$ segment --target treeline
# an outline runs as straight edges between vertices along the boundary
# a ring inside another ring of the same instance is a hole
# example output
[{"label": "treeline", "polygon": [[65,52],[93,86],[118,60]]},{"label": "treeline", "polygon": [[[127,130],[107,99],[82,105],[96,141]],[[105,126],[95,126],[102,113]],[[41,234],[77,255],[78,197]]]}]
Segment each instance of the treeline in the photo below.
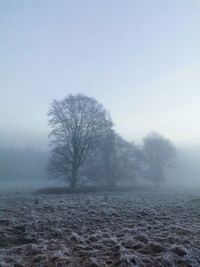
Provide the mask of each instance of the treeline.
[{"label": "treeline", "polygon": [[127,182],[133,182],[139,179],[145,179],[153,182],[157,186],[164,180],[166,170],[173,166],[175,157],[175,149],[170,141],[157,133],[151,133],[143,139],[143,145],[139,146],[125,140],[114,130],[113,123],[108,113],[103,106],[96,99],[80,94],[76,95],[70,95],[62,100],[58,101],[54,100],[51,105],[49,111],[49,124],[52,128],[50,135],[51,151],[48,166],[49,177],[63,179],[73,188],[84,185],[105,185],[111,187],[115,186],[119,182],[124,185]]}]

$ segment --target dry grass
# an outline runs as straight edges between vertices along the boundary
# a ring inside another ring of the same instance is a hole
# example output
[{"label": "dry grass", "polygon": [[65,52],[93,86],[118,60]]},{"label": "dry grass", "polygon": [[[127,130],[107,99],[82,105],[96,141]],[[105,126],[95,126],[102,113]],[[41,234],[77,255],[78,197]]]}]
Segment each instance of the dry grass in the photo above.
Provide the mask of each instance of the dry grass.
[{"label": "dry grass", "polygon": [[0,266],[38,266],[116,266],[200,266],[199,256],[200,252],[200,206],[199,195],[192,194],[190,195],[148,192],[121,193],[119,197],[116,193],[112,193],[107,197],[101,193],[88,195],[84,194],[74,195],[38,195],[16,194],[1,194],[0,216]]}]

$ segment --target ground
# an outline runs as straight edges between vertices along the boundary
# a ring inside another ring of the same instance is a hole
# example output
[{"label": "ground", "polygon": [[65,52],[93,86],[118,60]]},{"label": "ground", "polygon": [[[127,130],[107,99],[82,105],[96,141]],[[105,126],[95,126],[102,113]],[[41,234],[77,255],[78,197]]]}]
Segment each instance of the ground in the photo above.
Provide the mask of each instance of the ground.
[{"label": "ground", "polygon": [[193,193],[156,191],[141,192],[118,193],[110,193],[107,197],[105,193],[70,195],[43,195],[15,193],[0,193],[0,266],[18,267],[23,266],[45,266],[49,267],[58,266],[130,266],[200,266],[200,192]]}]

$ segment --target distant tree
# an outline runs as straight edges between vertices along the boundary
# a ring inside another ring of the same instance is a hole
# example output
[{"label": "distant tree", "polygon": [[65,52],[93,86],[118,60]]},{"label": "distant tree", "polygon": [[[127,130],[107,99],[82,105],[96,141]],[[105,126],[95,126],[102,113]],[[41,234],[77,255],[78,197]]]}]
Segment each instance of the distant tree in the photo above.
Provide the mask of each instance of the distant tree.
[{"label": "distant tree", "polygon": [[153,132],[143,139],[143,144],[144,160],[147,168],[146,169],[146,174],[150,180],[151,179],[158,187],[160,184],[164,179],[165,175],[165,171],[169,168],[173,166],[175,154],[175,149],[171,142],[170,141],[159,134],[155,132]]},{"label": "distant tree", "polygon": [[80,94],[76,95],[70,95],[66,98],[60,101],[54,100],[52,103],[48,114],[50,118],[49,123],[52,128],[50,135],[52,148],[49,163],[49,169],[52,174],[60,177],[63,176],[69,181],[72,188],[75,188],[78,180],[78,172],[81,166],[83,166],[89,154],[92,150],[98,137],[104,129],[112,127],[112,122],[103,106],[100,104],[93,98]]},{"label": "distant tree", "polygon": [[119,164],[118,165],[120,170],[120,176],[121,174],[120,181],[122,181],[127,182],[133,184],[131,183],[135,183],[137,178],[140,178],[141,160],[142,154],[141,149],[132,142],[129,142],[123,139],[122,137],[118,136],[117,143],[117,152]]},{"label": "distant tree", "polygon": [[118,175],[119,175],[117,163],[118,163],[116,143],[117,137],[116,133],[111,129],[111,130],[106,131],[102,137],[101,140],[99,148],[100,148],[101,160],[100,162],[102,171],[102,176],[105,180],[106,184],[109,186],[114,186],[118,180],[119,179]]},{"label": "distant tree", "polygon": [[83,175],[88,178],[89,182],[93,184],[104,184],[109,182],[111,173],[111,164],[112,166],[114,162],[115,150],[115,145],[116,135],[113,129],[109,128],[106,129],[105,128],[97,138],[95,142],[95,145],[90,153],[83,170]]},{"label": "distant tree", "polygon": [[93,183],[104,184],[110,187],[114,186],[120,181],[124,181],[128,180],[132,182],[136,176],[136,172],[139,167],[138,157],[137,152],[136,146],[132,143],[126,141],[121,137],[115,133],[113,129],[109,129],[103,133],[100,138],[96,143],[97,144],[96,148],[90,156],[90,160],[85,165],[85,176],[89,178]]}]

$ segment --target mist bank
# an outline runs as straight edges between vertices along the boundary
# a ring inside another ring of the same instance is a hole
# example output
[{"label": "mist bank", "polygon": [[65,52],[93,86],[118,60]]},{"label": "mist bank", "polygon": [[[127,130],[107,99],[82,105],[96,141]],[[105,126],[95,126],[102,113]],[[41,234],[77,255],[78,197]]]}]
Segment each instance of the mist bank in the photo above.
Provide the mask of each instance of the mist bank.
[{"label": "mist bank", "polygon": [[[25,189],[35,189],[55,186],[66,186],[65,182],[58,180],[49,180],[47,172],[47,164],[49,156],[49,151],[41,151],[32,149],[4,148],[0,148],[0,189],[3,190],[14,189],[18,190]],[[166,172],[165,180],[161,186],[163,188],[171,188],[175,187],[182,188],[200,188],[200,149],[196,148],[189,149],[177,148],[176,161],[175,166]],[[135,180],[126,180],[123,184],[123,180],[118,183],[120,185],[128,184],[132,185],[141,184],[151,185],[150,180],[139,177]]]},{"label": "mist bank", "polygon": [[0,148],[0,190],[17,189],[21,189],[38,188],[49,184],[46,173],[46,166],[48,158],[48,151],[44,152],[28,148],[24,149],[24,148],[18,149],[20,148],[14,148],[8,147],[10,148]]},{"label": "mist bank", "polygon": [[195,187],[200,188],[200,147],[198,146],[196,147],[184,148],[180,147],[176,149],[177,153],[175,166],[171,169],[169,169],[167,174],[165,183],[168,185],[172,185],[180,187],[181,186],[191,188]]}]

